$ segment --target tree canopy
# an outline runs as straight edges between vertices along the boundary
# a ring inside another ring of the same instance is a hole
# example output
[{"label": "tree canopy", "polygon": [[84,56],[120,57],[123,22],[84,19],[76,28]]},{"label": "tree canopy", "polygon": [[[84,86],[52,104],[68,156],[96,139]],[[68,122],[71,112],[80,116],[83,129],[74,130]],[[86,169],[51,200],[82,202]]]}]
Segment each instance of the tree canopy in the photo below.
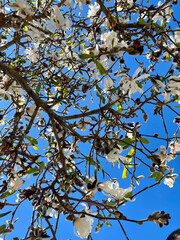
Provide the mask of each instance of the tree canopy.
[{"label": "tree canopy", "polygon": [[[61,216],[71,222],[76,236],[89,239],[97,238],[92,234],[99,232],[104,225],[111,226],[116,220],[128,240],[128,232],[123,227],[123,222],[126,221],[142,225],[151,220],[160,227],[169,224],[170,214],[163,211],[150,212],[146,219],[132,219],[123,212],[122,205],[127,206],[146,191],[156,186],[167,185],[172,188],[177,175],[169,165],[169,161],[175,161],[180,150],[179,133],[180,116],[178,112],[180,100],[180,27],[173,10],[178,4],[177,0],[166,0],[162,2],[137,0],[96,0],[64,0],[60,1],[48,0],[27,1],[17,0],[0,0],[0,7],[0,111],[0,201],[1,217],[0,233],[5,239],[12,234],[20,220],[18,214],[23,215],[21,208],[26,201],[30,204],[29,224],[23,236],[20,235],[12,239],[57,239],[57,231],[59,231],[59,220]],[[146,187],[140,187],[144,180]],[[5,215],[9,220],[3,222]],[[169,132],[169,123],[173,126]]]}]

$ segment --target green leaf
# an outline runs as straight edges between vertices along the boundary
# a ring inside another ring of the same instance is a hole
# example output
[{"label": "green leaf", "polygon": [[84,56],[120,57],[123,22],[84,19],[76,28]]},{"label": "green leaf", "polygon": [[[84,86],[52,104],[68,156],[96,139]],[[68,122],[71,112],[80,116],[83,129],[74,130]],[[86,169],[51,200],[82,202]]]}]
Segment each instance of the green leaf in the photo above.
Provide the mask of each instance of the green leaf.
[{"label": "green leaf", "polygon": [[93,55],[89,54],[82,54],[78,56],[82,59],[86,59],[93,58]]},{"label": "green leaf", "polygon": [[99,93],[101,94],[101,90],[98,84],[95,85],[95,86]]},{"label": "green leaf", "polygon": [[180,47],[180,42],[176,43],[176,46],[179,47]]},{"label": "green leaf", "polygon": [[129,138],[123,138],[125,139],[121,139],[123,140],[118,143],[122,146],[124,146],[129,145],[127,146],[133,145],[131,144],[135,141]]},{"label": "green leaf", "polygon": [[164,29],[165,28],[156,23],[152,23],[155,27],[161,30],[162,30]]},{"label": "green leaf", "polygon": [[85,158],[88,162],[91,166],[92,165],[96,166],[97,165],[95,161],[91,158],[88,156],[85,157]]},{"label": "green leaf", "polygon": [[106,70],[105,69],[102,65],[102,64],[97,61],[95,61],[96,67],[98,71],[99,71],[101,75],[106,76],[107,74]]},{"label": "green leaf", "polygon": [[139,24],[145,25],[149,24],[143,19],[139,18],[138,20]]},{"label": "green leaf", "polygon": [[32,173],[39,172],[39,169],[37,168],[28,168],[26,172],[26,174],[31,174]]},{"label": "green leaf", "polygon": [[41,83],[39,82],[36,88],[36,94],[38,94],[41,88]]},{"label": "green leaf", "polygon": [[108,202],[107,205],[110,206],[114,206],[116,204],[116,200],[115,202],[111,201],[112,202]]},{"label": "green leaf", "polygon": [[124,198],[131,198],[133,193],[132,191],[130,192],[129,192],[126,194],[125,194]]},{"label": "green leaf", "polygon": [[4,99],[7,101],[10,99],[8,97],[5,93]]},{"label": "green leaf", "polygon": [[45,169],[46,165],[43,161],[40,163],[39,169],[40,167],[40,171],[41,170]]},{"label": "green leaf", "polygon": [[173,107],[180,108],[180,105],[176,105]]},{"label": "green leaf", "polygon": [[101,99],[102,99],[102,103],[105,104],[106,99],[102,96]]},{"label": "green leaf", "polygon": [[20,238],[17,237],[13,238],[13,240],[20,240],[18,239]]},{"label": "green leaf", "polygon": [[37,140],[32,137],[28,136],[26,136],[26,139],[34,145],[38,144]]},{"label": "green leaf", "polygon": [[37,176],[39,173],[40,172],[37,172],[33,173],[33,176]]},{"label": "green leaf", "polygon": [[5,198],[15,193],[17,191],[13,190],[10,190],[6,192],[1,195],[0,198],[1,199]]},{"label": "green leaf", "polygon": [[0,235],[1,233],[1,232],[5,231],[3,230],[6,229],[6,224],[4,224],[0,226]]},{"label": "green leaf", "polygon": [[8,211],[8,212],[0,214],[0,218],[7,215],[13,211]]},{"label": "green leaf", "polygon": [[145,144],[149,144],[149,140],[148,140],[145,138],[140,138],[141,142]]},{"label": "green leaf", "polygon": [[105,222],[105,224],[109,227],[111,227],[113,225],[109,222]]},{"label": "green leaf", "polygon": [[49,229],[53,227],[53,225],[50,225],[43,230],[45,230]]},{"label": "green leaf", "polygon": [[105,218],[100,214],[99,213],[95,216],[99,218]]},{"label": "green leaf", "polygon": [[158,182],[163,176],[164,175],[160,172],[154,172],[156,173],[152,173],[149,177],[148,175],[148,178],[152,178],[154,177],[157,179],[154,179]]}]

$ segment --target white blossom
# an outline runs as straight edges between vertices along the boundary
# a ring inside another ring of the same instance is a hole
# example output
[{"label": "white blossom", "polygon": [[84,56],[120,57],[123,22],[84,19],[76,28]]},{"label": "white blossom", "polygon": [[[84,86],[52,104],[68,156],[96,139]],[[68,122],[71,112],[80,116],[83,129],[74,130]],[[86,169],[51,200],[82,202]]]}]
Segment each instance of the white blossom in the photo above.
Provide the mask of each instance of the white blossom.
[{"label": "white blossom", "polygon": [[40,12],[43,12],[45,7],[49,5],[51,2],[51,0],[40,0],[42,1],[36,0],[36,8],[38,8]]},{"label": "white blossom", "polygon": [[13,178],[10,179],[10,183],[8,187],[9,189],[14,190],[19,190],[21,188],[25,181],[23,180],[15,174]]},{"label": "white blossom", "polygon": [[52,218],[54,216],[56,218],[58,218],[58,211],[52,208],[48,208],[46,212],[46,214]]},{"label": "white blossom", "polygon": [[85,192],[87,197],[91,198],[91,196],[92,198],[97,191],[97,188],[98,182],[93,175],[92,177],[88,179],[88,182],[85,187],[82,187],[82,188]]},{"label": "white blossom", "polygon": [[[43,41],[45,37],[45,32],[44,34],[43,30],[45,30],[45,27],[44,27],[38,22],[34,20],[33,19],[32,25],[28,26],[27,36],[28,34],[31,37],[32,43],[36,43],[37,44],[42,41]],[[42,32],[41,30],[42,29]]]},{"label": "white blossom", "polygon": [[53,8],[51,13],[51,17],[49,18],[52,28],[56,28],[58,30],[65,26],[65,20],[62,14],[57,5],[56,4]]},{"label": "white blossom", "polygon": [[[30,107],[27,107],[26,113],[27,111],[28,115],[32,116],[36,108],[36,105],[35,104],[31,105]],[[41,114],[39,110],[38,111],[36,115],[36,118],[41,118]]]},{"label": "white blossom", "polygon": [[7,97],[8,99],[12,99],[11,98],[9,94],[8,91],[3,90],[5,89],[0,89],[0,97],[4,98]]},{"label": "white blossom", "polygon": [[164,146],[160,146],[160,148],[161,148],[159,152],[153,155],[152,154],[152,158],[150,157],[153,161],[154,159],[156,163],[156,159],[158,162],[159,160],[161,164],[162,162],[164,166],[164,162],[165,160],[169,162],[170,161],[173,159],[173,155],[172,154],[168,154],[167,151],[166,147]]},{"label": "white blossom", "polygon": [[180,29],[177,29],[174,35],[176,42],[179,43],[180,41]]},{"label": "white blossom", "polygon": [[123,73],[118,75],[118,77],[122,77],[122,78],[119,83],[122,85],[122,88],[124,92],[128,92],[129,97],[131,97],[131,94],[137,92],[137,91],[141,93],[143,93],[143,89],[139,87],[138,88],[137,81],[139,80],[148,78],[151,75],[147,74],[144,74],[138,77],[136,77],[141,71],[142,70],[140,66],[135,72],[132,77],[130,77],[127,75]]},{"label": "white blossom", "polygon": [[171,147],[171,153],[173,154],[177,154],[175,153],[180,151],[180,145],[179,141],[173,141],[175,142],[171,142],[169,145],[170,149]]},{"label": "white blossom", "polygon": [[[9,98],[7,99],[11,99],[10,93],[11,94],[15,95],[13,94],[15,93],[20,95],[22,95],[18,97],[23,98],[22,93],[23,95],[23,90],[21,86],[16,84],[18,83],[14,81],[12,81],[12,80],[6,73],[2,78],[2,83],[0,85],[0,96],[2,96],[4,98],[6,96]],[[6,89],[8,90],[3,90]]]},{"label": "white blossom", "polygon": [[175,179],[171,177],[166,177],[164,181],[164,184],[168,186],[170,187],[168,188],[172,188],[175,181]]},{"label": "white blossom", "polygon": [[[163,7],[161,11],[159,11],[153,16],[152,21],[155,23],[159,21],[162,23],[165,19],[167,21],[165,22],[170,22],[171,17],[170,12],[171,11],[171,14],[173,12],[172,9],[171,10],[169,4],[168,6],[165,6],[165,10]],[[162,4],[160,0],[158,3],[158,7],[162,7],[161,6],[163,3]]]},{"label": "white blossom", "polygon": [[32,49],[34,48],[29,48],[24,51],[24,52],[27,56],[27,57],[30,61],[34,63],[37,62],[38,59],[37,58],[36,48]]},{"label": "white blossom", "polygon": [[[123,156],[119,155],[119,152],[120,154],[123,150],[124,149],[120,146],[117,147],[113,149],[106,155],[106,160],[107,158],[108,162],[112,162],[113,166],[114,166],[114,162],[118,162],[120,164],[119,160],[123,161],[127,161],[127,158]],[[120,166],[119,164],[118,168]]]},{"label": "white blossom", "polygon": [[123,9],[122,5],[120,4],[123,3],[124,4],[124,8],[125,7],[128,9],[132,7],[134,3],[134,1],[132,0],[127,0],[125,1],[118,1],[117,4],[118,4],[117,7],[117,11],[122,11]]},{"label": "white blossom", "polygon": [[[73,223],[74,227],[74,234],[82,239],[87,237],[91,232],[93,224],[94,219],[90,216],[86,215],[82,213],[82,214],[77,215],[76,218]],[[85,206],[85,211],[84,208],[82,212],[84,211],[88,213],[91,213],[91,210],[87,208],[88,207],[84,204],[80,204],[84,206]],[[77,232],[75,230],[76,228]]]},{"label": "white blossom", "polygon": [[66,0],[64,3],[66,6],[71,7],[71,0]]},{"label": "white blossom", "polygon": [[90,10],[89,8],[87,16],[89,18],[96,16],[96,15],[100,8],[99,4],[96,2],[92,5],[89,5]]},{"label": "white blossom", "polygon": [[87,121],[81,120],[78,122],[76,124],[77,127],[75,128],[77,128],[84,132],[85,130],[86,132],[86,129],[89,124],[87,124],[91,122],[91,120],[89,119],[85,120]]},{"label": "white blossom", "polygon": [[161,81],[157,80],[157,82],[160,86],[160,87],[164,89],[164,92],[161,94],[164,95],[164,101],[169,101],[170,99],[170,95],[176,96],[174,95],[176,95],[180,96],[180,74],[176,75],[178,76],[172,76],[170,77],[167,85],[163,84]]},{"label": "white blossom", "polygon": [[101,39],[104,43],[104,47],[108,48],[108,50],[112,49],[113,47],[117,46],[119,39],[118,41],[117,33],[113,31],[108,31],[110,32],[106,32],[101,35]]},{"label": "white blossom", "polygon": [[25,18],[27,16],[31,16],[32,14],[32,10],[30,6],[26,1],[27,0],[22,1],[20,0],[16,0],[16,2],[11,4],[12,8],[17,11],[17,15],[18,15],[23,18]]},{"label": "white blossom", "polygon": [[132,192],[132,188],[130,187],[125,189],[121,188],[119,188],[119,184],[116,180],[116,182],[106,181],[106,182],[98,184],[98,188],[99,188],[105,191],[107,193],[102,193],[105,195],[115,199],[116,200],[122,200],[124,199],[126,194],[130,192]]},{"label": "white blossom", "polygon": [[111,78],[109,77],[107,78],[105,78],[104,81],[104,90],[103,91],[105,92],[110,89],[111,89],[111,88],[113,84],[113,82]]}]

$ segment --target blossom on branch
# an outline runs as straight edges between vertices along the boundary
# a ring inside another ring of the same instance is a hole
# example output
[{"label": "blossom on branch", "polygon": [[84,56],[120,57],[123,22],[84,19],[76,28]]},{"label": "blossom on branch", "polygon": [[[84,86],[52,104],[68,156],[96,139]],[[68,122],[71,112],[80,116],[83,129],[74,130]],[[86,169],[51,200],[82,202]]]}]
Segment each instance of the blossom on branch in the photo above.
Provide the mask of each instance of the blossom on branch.
[{"label": "blossom on branch", "polygon": [[[84,208],[86,209],[81,210],[82,214],[80,214],[76,215],[74,222],[73,220],[74,230],[74,234],[82,239],[85,238],[91,233],[94,220],[91,216],[86,215],[85,213],[91,213],[91,210],[87,208],[88,207],[84,204],[80,204],[86,207]],[[84,210],[84,214],[83,212]],[[76,231],[77,229],[77,233]]]},{"label": "blossom on branch", "polygon": [[128,93],[129,97],[131,97],[131,93],[132,94],[136,92],[140,92],[139,93],[143,94],[143,89],[139,87],[137,81],[144,79],[146,79],[151,75],[147,74],[144,74],[138,77],[135,77],[141,72],[142,68],[140,66],[135,72],[132,77],[130,77],[126,74],[122,73],[117,76],[121,78],[121,79],[119,83],[119,84],[123,86],[122,87],[123,91]]},{"label": "blossom on branch", "polygon": [[[103,191],[103,194],[110,197],[115,199],[116,200],[120,201],[124,199],[126,195],[127,194],[131,192],[132,192],[132,188],[130,187],[125,189],[119,188],[119,184],[116,180],[116,182],[107,181],[103,183],[99,183],[98,185],[98,189],[99,188],[105,191],[104,193]],[[129,198],[126,199],[129,200]]]},{"label": "blossom on branch", "polygon": [[28,3],[27,4],[26,0],[22,1],[20,0],[16,0],[16,2],[11,4],[12,8],[17,11],[17,15],[18,15],[23,18],[28,17],[26,16],[31,16],[32,14],[32,10]]},{"label": "blossom on branch", "polygon": [[54,28],[58,30],[59,30],[64,27],[65,27],[65,20],[62,14],[57,5],[56,4],[53,8],[51,13],[51,17],[49,18],[52,28]]},{"label": "blossom on branch", "polygon": [[99,4],[96,2],[92,5],[89,5],[90,10],[89,8],[88,12],[87,17],[90,18],[94,17],[94,15],[95,17],[100,8]]},{"label": "blossom on branch", "polygon": [[179,141],[173,141],[175,142],[171,142],[169,145],[170,149],[171,147],[171,152],[172,154],[176,154],[176,152],[180,151],[180,145]]},{"label": "blossom on branch", "polygon": [[37,58],[36,48],[32,49],[33,48],[29,48],[24,51],[24,52],[27,56],[27,57],[30,61],[34,63],[37,62],[38,59]]},{"label": "blossom on branch", "polygon": [[21,178],[16,175],[18,174],[16,174],[10,179],[10,183],[8,187],[8,188],[12,190],[19,190],[21,188],[25,181],[21,179]]}]

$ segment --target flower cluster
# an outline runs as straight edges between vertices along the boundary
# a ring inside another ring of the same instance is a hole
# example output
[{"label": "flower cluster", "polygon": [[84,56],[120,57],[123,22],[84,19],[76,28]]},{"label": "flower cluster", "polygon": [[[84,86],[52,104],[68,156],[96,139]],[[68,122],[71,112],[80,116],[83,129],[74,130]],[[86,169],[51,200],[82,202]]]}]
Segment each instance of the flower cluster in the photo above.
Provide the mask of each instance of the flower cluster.
[{"label": "flower cluster", "polygon": [[124,199],[130,200],[129,199],[129,197],[126,198],[126,196],[127,194],[132,192],[132,188],[130,187],[126,189],[119,188],[119,184],[116,180],[116,182],[107,181],[103,183],[100,183],[98,184],[98,188],[102,189],[104,191],[103,194],[110,197],[115,199],[116,200],[120,201]]}]

